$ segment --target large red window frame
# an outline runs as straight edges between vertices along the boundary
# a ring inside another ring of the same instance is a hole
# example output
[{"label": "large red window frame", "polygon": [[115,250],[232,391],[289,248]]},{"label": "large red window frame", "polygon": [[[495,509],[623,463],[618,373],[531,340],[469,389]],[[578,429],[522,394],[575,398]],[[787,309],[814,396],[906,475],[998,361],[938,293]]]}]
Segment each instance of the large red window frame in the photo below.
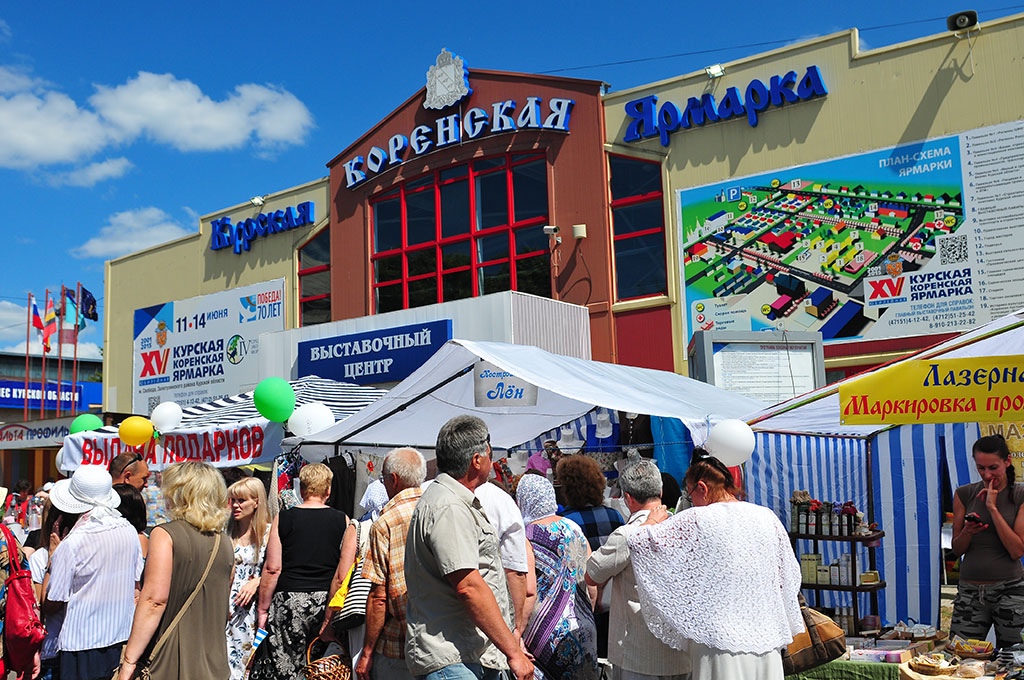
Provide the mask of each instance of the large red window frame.
[{"label": "large red window frame", "polygon": [[[650,236],[660,236],[660,242],[663,252],[667,257],[667,246],[665,242],[665,228],[663,212],[663,190],[660,181],[658,189],[640,194],[619,197],[611,196],[610,205],[610,210],[612,217],[613,239],[613,251],[615,244]],[[616,210],[654,202],[658,204],[660,215],[658,226],[621,233],[616,230],[614,216]],[[666,290],[653,291],[631,296],[620,296],[617,291],[617,300],[641,299],[666,294]],[[609,154],[609,163],[613,156],[633,163],[643,163],[657,166],[660,174],[660,163],[632,157],[613,154]],[[616,281],[627,272],[620,271],[619,263],[616,261]],[[663,270],[667,269],[666,259],[662,259],[661,265]]]},{"label": "large red window frame", "polygon": [[[377,223],[371,224],[371,277],[372,305],[375,312],[410,307],[410,285],[433,282],[435,294],[432,299],[417,300],[415,306],[471,297],[502,290],[520,290],[523,263],[534,258],[543,258],[547,279],[546,290],[532,289],[528,291],[550,297],[550,255],[547,238],[540,240],[535,235],[548,223],[547,164],[545,153],[508,153],[476,159],[469,163],[428,172],[404,183],[371,201],[371,215],[376,216],[376,206],[397,198],[401,224],[401,245],[377,251]],[[533,163],[543,164],[546,203],[544,213],[516,221],[515,170]],[[467,182],[469,231],[450,236],[442,236],[442,187]],[[506,219],[502,223],[482,228],[477,180],[503,174],[505,181],[505,203]],[[433,192],[434,212],[433,239],[409,245],[409,224],[408,199],[422,192]],[[482,272],[508,264],[508,285],[492,284],[481,291]],[[508,239],[505,254],[483,260],[480,252],[486,240],[503,235]],[[443,252],[444,248],[469,243],[469,261],[445,266]],[[433,251],[433,272],[410,274],[410,257]],[[445,295],[446,277],[469,272],[469,290],[454,291],[450,298]],[[401,256],[399,275],[378,281],[378,267],[388,260]],[[401,305],[381,309],[381,290],[401,286]],[[518,253],[520,244],[529,249]]]},{"label": "large red window frame", "polygon": [[[329,229],[324,228],[298,249],[299,257],[298,271],[299,295],[299,325],[304,327],[304,307],[306,303],[330,299],[329,285],[328,292],[314,295],[304,295],[303,290],[304,277],[311,275],[330,271],[329,252]],[[322,238],[327,239],[328,263],[303,268],[303,251]],[[328,320],[331,315],[328,311]]]}]

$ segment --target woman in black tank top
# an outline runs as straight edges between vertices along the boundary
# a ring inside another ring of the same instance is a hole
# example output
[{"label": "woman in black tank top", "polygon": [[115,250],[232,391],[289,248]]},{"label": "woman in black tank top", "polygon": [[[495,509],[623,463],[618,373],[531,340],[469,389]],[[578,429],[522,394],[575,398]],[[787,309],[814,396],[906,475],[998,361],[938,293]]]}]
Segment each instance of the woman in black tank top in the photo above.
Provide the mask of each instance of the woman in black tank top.
[{"label": "woman in black tank top", "polygon": [[985,639],[991,626],[995,627],[997,646],[1001,648],[1021,642],[1021,630],[1024,626],[1024,569],[1020,560],[1024,554],[1024,484],[1015,484],[1015,472],[1005,439],[999,434],[980,438],[974,445],[972,452],[981,481],[959,487],[954,494],[954,509],[952,550],[961,557],[960,579],[949,631],[965,638]]}]

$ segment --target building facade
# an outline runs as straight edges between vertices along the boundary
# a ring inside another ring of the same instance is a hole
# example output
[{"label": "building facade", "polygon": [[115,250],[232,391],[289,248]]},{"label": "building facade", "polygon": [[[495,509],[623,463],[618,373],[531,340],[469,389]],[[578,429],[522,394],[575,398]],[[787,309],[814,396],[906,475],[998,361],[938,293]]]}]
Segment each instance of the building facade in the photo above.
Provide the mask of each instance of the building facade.
[{"label": "building facade", "polygon": [[[106,340],[105,409],[144,412],[149,404],[140,381],[156,379],[163,355],[160,333],[192,331],[181,316],[162,318],[165,305],[281,279],[281,330],[358,319],[512,291],[583,306],[590,322],[590,355],[597,360],[686,372],[687,347],[695,330],[821,332],[831,380],[923,347],[1024,306],[1024,280],[1016,275],[1019,200],[1010,188],[1024,171],[1016,139],[1024,133],[1019,45],[1024,41],[1024,14],[985,22],[983,30],[957,35],[948,32],[892,46],[861,52],[855,28],[675,78],[609,94],[599,81],[480,70],[443,50],[423,87],[327,163],[330,177],[203,217],[198,234],[108,262]],[[186,353],[230,353],[241,362],[243,340],[234,350],[192,343]],[[140,346],[140,335],[151,336],[158,345]],[[195,375],[186,355],[181,370]]]},{"label": "building facade", "polygon": [[665,266],[680,282],[669,294],[677,366],[695,330],[757,331],[762,329],[821,332],[831,380],[926,346],[1024,306],[1024,283],[1011,266],[1020,257],[1020,200],[1010,188],[1019,178],[1022,89],[1015,85],[1024,73],[1017,55],[1024,32],[1024,16],[985,21],[982,29],[958,34],[948,32],[884,48],[860,51],[857,30],[834,34],[665,81],[607,95],[604,99],[609,154],[649,155],[662,170],[664,203],[679,248],[669,250]]}]

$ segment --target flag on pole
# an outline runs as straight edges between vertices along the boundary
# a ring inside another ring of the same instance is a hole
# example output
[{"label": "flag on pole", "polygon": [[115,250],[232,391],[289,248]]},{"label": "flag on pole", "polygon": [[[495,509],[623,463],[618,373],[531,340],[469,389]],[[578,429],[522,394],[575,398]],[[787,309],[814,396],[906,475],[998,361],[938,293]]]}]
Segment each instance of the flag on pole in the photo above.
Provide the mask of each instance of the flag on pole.
[{"label": "flag on pole", "polygon": [[98,321],[97,303],[96,299],[92,293],[83,287],[81,287],[80,311],[82,316],[87,319],[94,321]]},{"label": "flag on pole", "polygon": [[31,295],[32,319],[32,326],[41,332],[44,328],[43,321],[38,310],[35,297]]},{"label": "flag on pole", "polygon": [[50,339],[57,331],[57,317],[52,298],[47,298],[45,315],[43,320],[44,326],[42,330],[43,342],[43,348],[45,354],[51,350]]},{"label": "flag on pole", "polygon": [[[63,317],[65,325],[73,328],[77,325],[78,330],[84,330],[86,326],[84,315],[78,312],[78,306],[75,299],[75,290],[66,287],[65,291],[64,312]],[[63,339],[62,342],[68,342]]]}]

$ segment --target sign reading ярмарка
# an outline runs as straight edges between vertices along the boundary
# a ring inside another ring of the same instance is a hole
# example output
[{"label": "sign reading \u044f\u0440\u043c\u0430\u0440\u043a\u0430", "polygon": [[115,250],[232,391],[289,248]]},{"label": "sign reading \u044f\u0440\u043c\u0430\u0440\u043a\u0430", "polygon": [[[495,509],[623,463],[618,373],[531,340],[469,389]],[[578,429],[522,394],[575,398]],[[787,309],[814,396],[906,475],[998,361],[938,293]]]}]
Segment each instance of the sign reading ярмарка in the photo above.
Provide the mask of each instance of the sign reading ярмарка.
[{"label": "sign reading \u044f\u0440\u043c\u0430\u0440\u043a\u0430", "polygon": [[134,316],[133,373],[133,412],[147,414],[162,401],[173,401],[184,407],[207,402],[253,389],[258,379],[259,334],[284,330],[284,278],[136,310]]}]

